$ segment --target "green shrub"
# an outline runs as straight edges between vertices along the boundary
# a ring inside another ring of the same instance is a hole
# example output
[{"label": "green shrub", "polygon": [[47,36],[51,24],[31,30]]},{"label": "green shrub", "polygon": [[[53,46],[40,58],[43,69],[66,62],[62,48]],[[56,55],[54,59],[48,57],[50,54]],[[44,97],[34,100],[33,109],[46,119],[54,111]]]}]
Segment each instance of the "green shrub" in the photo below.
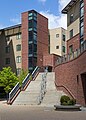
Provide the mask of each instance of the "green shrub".
[{"label": "green shrub", "polygon": [[76,100],[75,99],[71,99],[68,101],[68,105],[75,105],[76,104]]},{"label": "green shrub", "polygon": [[75,105],[76,104],[76,100],[74,99],[70,99],[68,96],[65,95],[61,96],[61,97],[60,101],[61,105]]},{"label": "green shrub", "polygon": [[68,96],[64,95],[62,96],[61,97],[60,102],[62,106],[64,103],[68,103],[68,102],[70,99]]}]

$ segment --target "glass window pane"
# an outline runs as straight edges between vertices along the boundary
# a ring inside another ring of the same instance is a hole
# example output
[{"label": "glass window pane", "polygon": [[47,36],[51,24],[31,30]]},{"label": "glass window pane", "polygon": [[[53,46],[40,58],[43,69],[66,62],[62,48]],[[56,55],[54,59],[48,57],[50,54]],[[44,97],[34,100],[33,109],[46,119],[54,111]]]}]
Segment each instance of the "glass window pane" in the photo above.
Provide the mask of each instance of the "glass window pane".
[{"label": "glass window pane", "polygon": [[16,51],[21,51],[21,44],[17,45],[16,46]]}]

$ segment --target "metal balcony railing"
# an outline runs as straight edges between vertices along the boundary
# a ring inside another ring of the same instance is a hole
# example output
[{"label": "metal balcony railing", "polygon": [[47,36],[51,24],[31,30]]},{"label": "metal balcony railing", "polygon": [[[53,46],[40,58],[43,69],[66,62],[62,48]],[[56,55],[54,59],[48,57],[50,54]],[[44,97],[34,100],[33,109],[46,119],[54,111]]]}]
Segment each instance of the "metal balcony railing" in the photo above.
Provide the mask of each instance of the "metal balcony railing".
[{"label": "metal balcony railing", "polygon": [[81,46],[80,48],[75,51],[71,53],[57,58],[56,65],[57,65],[68,62],[76,58],[86,50],[86,41],[84,41],[84,42]]}]

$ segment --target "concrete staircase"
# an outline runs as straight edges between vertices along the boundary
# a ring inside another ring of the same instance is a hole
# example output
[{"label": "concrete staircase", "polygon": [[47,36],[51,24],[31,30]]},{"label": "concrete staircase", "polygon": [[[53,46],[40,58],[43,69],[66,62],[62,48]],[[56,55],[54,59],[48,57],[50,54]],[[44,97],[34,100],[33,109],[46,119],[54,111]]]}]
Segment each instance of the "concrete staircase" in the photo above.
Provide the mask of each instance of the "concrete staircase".
[{"label": "concrete staircase", "polygon": [[39,74],[36,79],[35,81],[31,81],[31,82],[25,91],[21,91],[17,98],[16,99],[13,104],[13,105],[17,104],[15,105],[37,105],[37,99],[40,91],[40,87],[43,73],[39,73]]},{"label": "concrete staircase", "polygon": [[57,91],[55,85],[54,80],[55,82],[55,74],[53,71],[52,73],[48,73],[47,78],[47,86],[46,87],[47,91],[43,100],[41,104],[41,106],[54,106],[56,104],[60,104],[60,97],[65,94],[63,91]]},{"label": "concrete staircase", "polygon": [[[43,73],[39,73],[39,74],[36,79],[35,81],[31,81],[31,82],[25,91],[21,91],[21,92],[14,102],[13,104],[16,105],[37,105],[38,101],[38,97],[40,93],[41,88],[41,84],[42,78]],[[61,91],[57,91],[55,87],[54,80],[55,82],[55,73],[53,72],[51,72],[47,74],[47,85],[46,87],[47,91],[41,104],[39,105],[42,106],[52,106],[56,104],[59,104],[59,102],[61,95],[65,94]]]}]

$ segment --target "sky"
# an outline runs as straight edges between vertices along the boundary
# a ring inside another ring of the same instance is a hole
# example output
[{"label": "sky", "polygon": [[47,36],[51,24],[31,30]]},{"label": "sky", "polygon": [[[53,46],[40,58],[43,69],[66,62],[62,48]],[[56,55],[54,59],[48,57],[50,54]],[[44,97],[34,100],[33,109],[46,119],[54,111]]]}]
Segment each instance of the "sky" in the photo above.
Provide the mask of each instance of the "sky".
[{"label": "sky", "polygon": [[47,17],[49,21],[49,29],[57,28],[60,27],[67,28],[66,22],[67,24],[67,19],[66,15],[62,14],[61,11],[69,2],[71,0],[0,0],[0,29],[14,25],[20,24],[21,22],[21,13],[27,11],[31,10],[33,9]]}]

